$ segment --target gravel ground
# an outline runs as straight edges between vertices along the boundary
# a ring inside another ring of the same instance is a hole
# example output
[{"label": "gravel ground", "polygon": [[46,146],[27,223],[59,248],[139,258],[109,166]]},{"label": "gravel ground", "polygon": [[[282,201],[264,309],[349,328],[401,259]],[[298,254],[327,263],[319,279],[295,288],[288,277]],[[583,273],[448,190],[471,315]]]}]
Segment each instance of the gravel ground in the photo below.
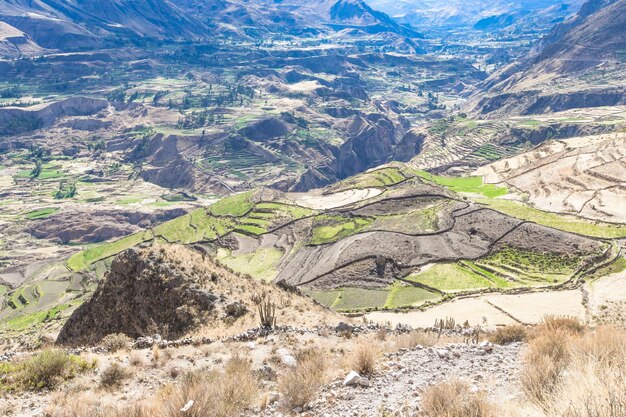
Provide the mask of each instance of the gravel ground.
[{"label": "gravel ground", "polygon": [[[519,374],[522,365],[521,356],[522,344],[517,343],[506,346],[489,345],[485,347],[461,344],[452,344],[442,348],[431,348],[419,347],[388,355],[375,375],[368,379],[361,377],[361,383],[350,386],[344,384],[344,380],[337,380],[324,389],[315,401],[311,402],[307,410],[302,410],[301,415],[312,417],[342,417],[381,416],[384,409],[387,413],[418,410],[421,392],[428,386],[442,381],[460,378],[466,381],[476,390],[485,390],[493,401],[500,402],[514,398],[513,392],[518,392]],[[263,415],[268,416],[280,416],[282,412],[271,406]]]}]

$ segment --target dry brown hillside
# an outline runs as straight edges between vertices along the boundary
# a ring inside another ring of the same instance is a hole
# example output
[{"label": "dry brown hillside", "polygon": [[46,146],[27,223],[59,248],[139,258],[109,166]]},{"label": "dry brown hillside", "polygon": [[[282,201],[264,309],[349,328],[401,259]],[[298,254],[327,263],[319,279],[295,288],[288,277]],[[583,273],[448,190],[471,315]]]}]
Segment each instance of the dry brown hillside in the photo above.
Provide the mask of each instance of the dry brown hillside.
[{"label": "dry brown hillside", "polygon": [[202,254],[184,246],[166,246],[156,245],[141,249],[130,249],[116,257],[109,272],[90,300],[76,310],[64,326],[59,335],[58,342],[65,344],[97,343],[107,334],[122,333],[134,338],[158,333],[168,339],[179,338],[190,334],[208,337],[229,336],[258,326],[257,305],[252,299],[263,296],[276,306],[276,325],[313,326],[319,324],[332,324],[338,321],[338,316],[298,292],[280,288],[231,271]]}]

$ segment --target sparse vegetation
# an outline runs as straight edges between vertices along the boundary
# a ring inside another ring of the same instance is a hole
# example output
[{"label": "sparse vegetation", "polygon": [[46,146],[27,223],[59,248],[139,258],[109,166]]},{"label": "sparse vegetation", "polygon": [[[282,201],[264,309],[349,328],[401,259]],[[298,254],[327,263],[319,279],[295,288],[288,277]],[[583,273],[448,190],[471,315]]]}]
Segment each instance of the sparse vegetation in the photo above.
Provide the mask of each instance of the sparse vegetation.
[{"label": "sparse vegetation", "polygon": [[29,390],[52,389],[58,386],[65,381],[72,379],[79,374],[94,368],[97,363],[94,361],[90,362],[80,357],[68,354],[60,350],[48,349],[36,354],[22,362],[11,362],[0,364],[0,388],[11,390],[17,390],[22,389]]},{"label": "sparse vegetation", "polygon": [[372,375],[375,371],[377,359],[379,352],[376,346],[371,342],[367,342],[363,343],[359,343],[353,353],[349,361],[350,367],[361,375]]},{"label": "sparse vegetation", "polygon": [[110,352],[115,352],[119,350],[123,350],[129,348],[131,342],[131,338],[124,334],[118,333],[110,334],[104,337],[101,342],[101,345],[105,348]]},{"label": "sparse vegetation", "polygon": [[114,362],[105,369],[102,372],[100,376],[100,384],[103,388],[108,389],[112,389],[119,388],[123,383],[126,380],[131,376],[130,372],[117,362]]},{"label": "sparse vegetation", "polygon": [[500,412],[493,404],[488,401],[484,392],[473,392],[468,384],[460,380],[454,380],[450,382],[444,382],[430,387],[425,390],[422,396],[422,411],[417,415],[425,417],[497,417],[501,416]]},{"label": "sparse vegetation", "polygon": [[307,349],[300,352],[296,355],[297,361],[297,365],[293,368],[288,369],[281,377],[278,382],[278,389],[282,396],[283,406],[290,410],[302,407],[312,400],[322,387],[327,381],[327,361],[322,351],[314,349]]},{"label": "sparse vegetation", "polygon": [[516,342],[522,342],[527,340],[528,335],[528,331],[526,327],[522,325],[511,325],[507,326],[501,327],[494,332],[489,335],[489,340],[493,343],[504,345]]}]

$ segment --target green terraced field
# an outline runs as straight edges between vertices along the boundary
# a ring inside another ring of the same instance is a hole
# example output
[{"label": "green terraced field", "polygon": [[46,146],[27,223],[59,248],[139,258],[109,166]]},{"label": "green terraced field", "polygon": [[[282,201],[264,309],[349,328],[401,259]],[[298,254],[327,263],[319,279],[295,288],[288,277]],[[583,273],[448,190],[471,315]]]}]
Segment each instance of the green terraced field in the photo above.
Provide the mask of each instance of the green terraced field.
[{"label": "green terraced field", "polygon": [[115,255],[127,249],[137,245],[152,238],[152,234],[149,232],[139,232],[134,234],[112,242],[98,245],[73,255],[69,259],[67,263],[69,268],[74,271],[84,270],[96,261],[104,259]]},{"label": "green terraced field", "polygon": [[509,200],[497,199],[478,199],[477,202],[485,205],[493,209],[517,218],[522,220],[531,221],[543,225],[564,231],[576,233],[592,237],[605,238],[621,238],[626,237],[626,225],[620,225],[605,223],[598,221],[589,221],[573,216],[563,215],[551,213],[536,209],[519,202]]},{"label": "green terraced field", "polygon": [[407,179],[407,175],[401,169],[394,167],[388,167],[361,174],[350,179],[339,182],[333,189],[334,192],[338,192],[352,189],[373,188],[377,188],[389,186],[397,184]]},{"label": "green terraced field", "polygon": [[442,298],[439,294],[420,288],[407,285],[400,285],[396,283],[392,288],[385,303],[385,308],[396,308],[420,305],[427,301],[434,301]]},{"label": "green terraced field", "polygon": [[342,238],[353,235],[367,228],[372,223],[372,219],[366,218],[358,218],[348,219],[341,217],[319,216],[320,221],[330,222],[331,224],[313,227],[312,237],[310,243],[316,245],[334,242]]},{"label": "green terraced field", "polygon": [[475,176],[473,177],[447,177],[433,174],[423,171],[418,171],[418,175],[422,178],[448,188],[453,191],[460,193],[466,193],[481,194],[490,198],[494,198],[508,194],[508,191],[506,187],[498,187],[492,184],[484,184],[482,177]]},{"label": "green terraced field", "polygon": [[317,290],[303,289],[303,292],[311,297],[316,301],[321,304],[328,307],[332,307],[341,293],[341,290]]},{"label": "green terraced field", "polygon": [[540,253],[516,249],[511,247],[505,247],[482,261],[494,265],[509,266],[529,274],[544,275],[562,275],[560,274],[570,275],[574,273],[580,263],[580,258],[572,256],[562,256],[546,253]]},{"label": "green terraced field", "polygon": [[238,194],[224,198],[211,205],[209,208],[210,213],[217,216],[228,216],[241,217],[250,211],[255,206],[251,199],[253,192],[246,192],[244,193]]},{"label": "green terraced field", "polygon": [[406,279],[410,281],[420,283],[439,290],[449,292],[489,288],[496,287],[495,283],[471,270],[463,267],[457,263],[441,263],[433,265],[424,271],[416,274],[409,275]]},{"label": "green terraced field", "polygon": [[626,270],[626,258],[620,256],[616,261],[605,267],[598,270],[586,278],[588,280],[595,280],[607,276],[621,272]]},{"label": "green terraced field", "polygon": [[54,207],[52,208],[45,208],[37,210],[32,211],[25,214],[25,217],[31,220],[35,220],[44,219],[58,212],[59,208]]},{"label": "green terraced field", "polygon": [[277,273],[276,266],[283,254],[281,250],[277,248],[260,248],[253,252],[236,256],[232,255],[229,250],[222,248],[218,250],[218,259],[223,263],[235,271],[238,272],[251,275],[252,277],[266,281],[270,281],[275,278]]},{"label": "green terraced field", "polygon": [[438,205],[401,214],[380,215],[376,215],[374,220],[371,225],[366,229],[371,230],[397,231],[407,233],[423,233],[434,232],[439,229],[439,214],[442,209],[443,204]]},{"label": "green terraced field", "polygon": [[56,317],[63,311],[73,306],[70,304],[62,304],[46,310],[39,311],[10,318],[3,322],[3,327],[13,331],[22,331]]},{"label": "green terraced field", "polygon": [[389,291],[385,289],[380,290],[376,289],[350,288],[344,288],[333,307],[338,310],[358,310],[374,308],[382,308],[385,306]]}]

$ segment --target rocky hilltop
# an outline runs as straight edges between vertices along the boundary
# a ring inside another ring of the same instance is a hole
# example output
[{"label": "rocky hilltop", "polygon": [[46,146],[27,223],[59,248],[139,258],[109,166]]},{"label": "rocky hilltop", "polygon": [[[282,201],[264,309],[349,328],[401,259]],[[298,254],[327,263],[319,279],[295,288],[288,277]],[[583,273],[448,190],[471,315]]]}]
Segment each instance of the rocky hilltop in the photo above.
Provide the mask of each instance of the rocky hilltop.
[{"label": "rocky hilltop", "polygon": [[215,263],[204,254],[182,247],[156,246],[142,249],[130,249],[120,254],[113,260],[110,270],[89,300],[74,311],[61,330],[56,343],[67,345],[81,345],[99,343],[106,335],[121,333],[133,338],[152,335],[156,333],[169,340],[180,338],[203,328],[208,334],[220,332],[232,334],[255,326],[258,305],[253,301],[258,297],[263,297],[274,306],[288,303],[308,312],[301,317],[285,317],[280,314],[276,317],[277,322],[294,326],[310,320],[312,316],[330,317],[330,313],[297,292],[290,292],[235,273]]}]

